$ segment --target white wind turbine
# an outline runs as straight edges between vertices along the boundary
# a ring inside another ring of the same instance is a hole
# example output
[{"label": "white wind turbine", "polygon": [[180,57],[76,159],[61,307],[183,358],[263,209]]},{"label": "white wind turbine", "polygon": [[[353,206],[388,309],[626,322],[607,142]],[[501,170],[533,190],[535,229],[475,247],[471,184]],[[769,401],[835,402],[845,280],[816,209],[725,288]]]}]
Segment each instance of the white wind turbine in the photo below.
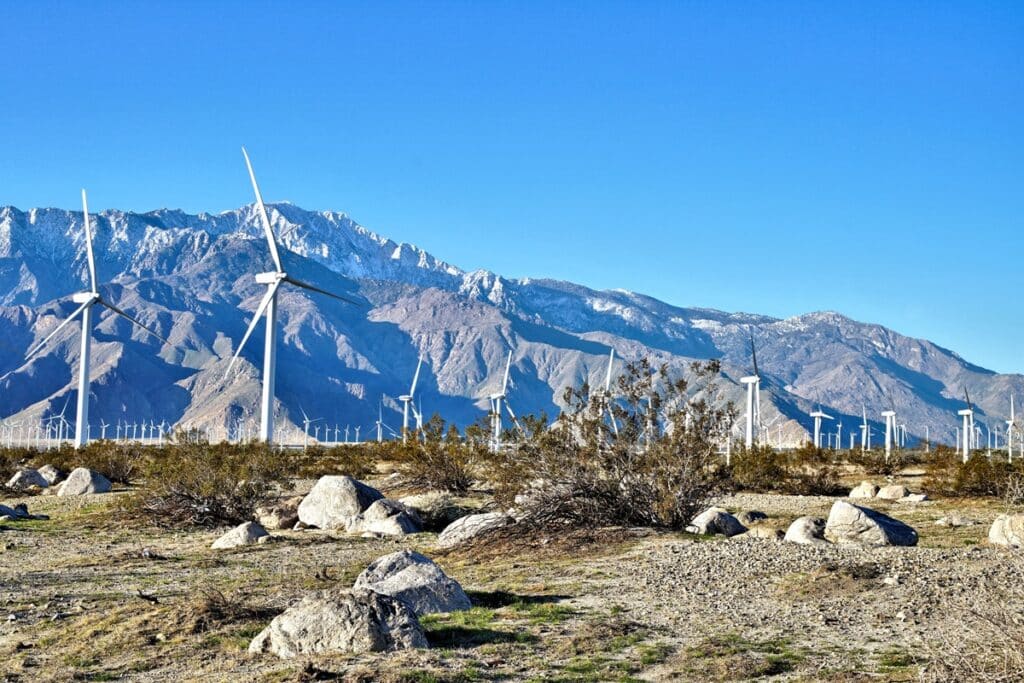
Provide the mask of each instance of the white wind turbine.
[{"label": "white wind turbine", "polygon": [[1013,457],[1013,432],[1016,428],[1016,424],[1014,404],[1014,397],[1011,393],[1010,400],[1010,411],[1009,418],[1006,422],[1007,426],[1006,436],[1008,461],[1012,463]]},{"label": "white wind turbine", "polygon": [[273,442],[274,423],[273,411],[276,359],[278,291],[282,283],[286,282],[303,289],[319,293],[347,303],[356,304],[351,300],[324,290],[290,276],[284,270],[269,217],[260,192],[249,157],[243,146],[242,151],[249,174],[269,251],[275,267],[274,271],[255,274],[256,283],[266,285],[267,290],[256,311],[249,326],[229,364],[225,376],[229,373],[262,316],[266,315],[266,326],[260,416],[260,440],[269,444]]},{"label": "white wind turbine", "polygon": [[87,204],[86,192],[83,188],[82,193],[84,227],[90,290],[86,292],[80,292],[72,295],[72,300],[80,305],[71,315],[62,322],[41,342],[26,354],[26,361],[32,357],[57,335],[60,330],[81,314],[82,320],[77,400],[77,411],[74,442],[75,448],[80,448],[88,442],[88,419],[90,384],[90,357],[93,323],[93,306],[97,304],[102,305],[163,342],[169,344],[167,340],[101,296],[98,290],[98,283],[92,244],[92,235]]},{"label": "white wind turbine", "polygon": [[507,399],[507,393],[512,355],[513,351],[509,350],[501,388],[501,391],[490,395],[492,422],[492,450],[497,453],[501,447],[501,434],[503,426],[502,419],[502,406],[507,411],[517,429],[522,433],[522,428]]},{"label": "white wind turbine", "polygon": [[413,404],[415,396],[415,391],[420,373],[422,364],[422,356],[418,361],[410,389],[409,393],[398,397],[403,405],[403,415],[402,438],[403,444],[407,443],[408,432],[409,428],[409,413],[411,408],[417,420],[417,424],[421,426],[421,420],[420,415]]},{"label": "white wind turbine", "polygon": [[809,414],[814,420],[814,447],[820,449],[821,447],[821,427],[823,418],[824,419],[830,420],[835,419],[823,412],[819,406],[818,410]]},{"label": "white wind turbine", "polygon": [[603,389],[598,391],[598,398],[601,403],[601,412],[607,412],[609,417],[614,434],[618,436],[617,422],[611,406],[611,395],[612,397],[611,387],[613,367],[615,356],[614,347],[610,351],[608,364],[606,372],[605,381]]},{"label": "white wind turbine", "polygon": [[974,410],[969,398],[969,394],[965,386],[965,398],[968,408],[958,411],[958,415],[962,417],[963,421],[962,455],[962,459],[964,463],[968,462],[974,426]]},{"label": "white wind turbine", "polygon": [[755,422],[760,428],[760,394],[759,389],[760,379],[756,361],[756,352],[753,337],[751,332],[750,337],[750,344],[753,366],[753,375],[741,377],[739,381],[747,386],[745,444],[747,449],[752,448],[754,441],[754,426]]}]

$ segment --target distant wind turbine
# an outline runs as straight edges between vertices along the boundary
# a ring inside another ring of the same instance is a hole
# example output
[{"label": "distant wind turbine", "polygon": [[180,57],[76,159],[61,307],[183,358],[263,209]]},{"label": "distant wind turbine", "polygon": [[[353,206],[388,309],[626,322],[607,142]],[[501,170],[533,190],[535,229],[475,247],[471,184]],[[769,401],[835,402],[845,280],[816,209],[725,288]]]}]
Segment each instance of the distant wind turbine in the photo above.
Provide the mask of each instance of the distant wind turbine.
[{"label": "distant wind turbine", "polygon": [[[415,392],[422,365],[422,357],[419,357],[410,389],[409,394],[400,396],[399,399],[403,405],[403,415],[402,438],[403,444],[407,443],[407,439],[409,427],[409,417],[410,407],[415,414],[417,410],[413,404],[415,396]],[[418,424],[421,421],[417,419]]]},{"label": "distant wind turbine", "polygon": [[[759,389],[760,379],[756,358],[756,351],[753,336],[751,331],[750,336],[750,346],[753,368],[753,375],[741,377],[739,381],[747,386],[745,444],[747,449],[752,448],[754,441],[754,426],[755,422],[760,426],[760,393]],[[820,439],[816,437],[816,444],[820,443]]]},{"label": "distant wind turbine", "polygon": [[82,320],[75,434],[74,447],[79,448],[88,443],[88,419],[90,384],[90,357],[93,322],[93,306],[97,304],[102,305],[163,342],[170,344],[166,339],[104,298],[99,292],[92,242],[92,237],[86,193],[83,188],[82,194],[84,227],[90,290],[72,295],[72,300],[80,305],[71,315],[62,322],[41,342],[28,352],[26,360],[30,359],[50,341],[64,327],[81,314]]},{"label": "distant wind turbine", "polygon": [[809,414],[814,420],[814,444],[815,448],[820,449],[821,447],[821,427],[823,418],[824,419],[830,420],[835,419],[823,412],[819,406],[818,410]]},{"label": "distant wind turbine", "polygon": [[965,464],[969,460],[970,447],[974,431],[974,418],[973,420],[974,411],[966,387],[964,387],[965,399],[968,408],[958,411],[958,415],[962,417],[963,421],[962,454],[962,459]]}]

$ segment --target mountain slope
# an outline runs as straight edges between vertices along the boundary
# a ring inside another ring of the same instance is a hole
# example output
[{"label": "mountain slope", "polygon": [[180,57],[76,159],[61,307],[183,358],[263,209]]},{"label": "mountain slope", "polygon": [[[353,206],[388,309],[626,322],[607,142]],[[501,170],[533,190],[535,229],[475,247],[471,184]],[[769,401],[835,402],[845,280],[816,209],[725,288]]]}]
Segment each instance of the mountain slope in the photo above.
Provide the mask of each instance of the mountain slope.
[{"label": "mountain slope", "polygon": [[[793,443],[806,437],[809,411],[820,404],[844,423],[844,435],[853,432],[865,405],[877,431],[880,411],[893,405],[911,434],[952,441],[964,385],[979,406],[979,423],[1003,424],[1010,393],[1024,394],[1024,376],[990,373],[935,345],[833,313],[814,313],[789,319],[679,307],[628,291],[597,291],[567,282],[529,279],[510,280],[486,271],[465,272],[417,248],[373,234],[339,212],[309,212],[288,203],[268,206],[290,274],[358,301],[356,306],[289,288],[282,289],[277,416],[279,430],[301,424],[301,410],[327,423],[372,429],[382,395],[388,425],[399,427],[397,396],[406,393],[419,355],[426,361],[418,392],[424,409],[464,425],[483,416],[508,350],[513,349],[511,403],[518,412],[557,412],[564,387],[602,377],[610,348],[625,360],[647,356],[684,372],[690,358],[721,358],[725,372],[721,398],[743,399],[735,379],[749,372],[748,333],[758,341],[764,418],[772,439]],[[251,277],[270,266],[253,206],[214,215],[162,210],[141,214],[110,211],[95,215],[97,263],[106,296],[168,337],[174,346],[162,345],[118,318],[101,313],[94,346],[92,421],[97,425],[122,420],[218,426],[254,421],[258,402],[262,325],[247,346],[235,371],[225,377],[226,367],[264,290]],[[0,207],[0,414],[13,422],[33,423],[74,403],[78,329],[70,325],[37,357],[25,364],[24,353],[74,309],[68,297],[85,283],[81,214],[53,209],[20,210]]]}]

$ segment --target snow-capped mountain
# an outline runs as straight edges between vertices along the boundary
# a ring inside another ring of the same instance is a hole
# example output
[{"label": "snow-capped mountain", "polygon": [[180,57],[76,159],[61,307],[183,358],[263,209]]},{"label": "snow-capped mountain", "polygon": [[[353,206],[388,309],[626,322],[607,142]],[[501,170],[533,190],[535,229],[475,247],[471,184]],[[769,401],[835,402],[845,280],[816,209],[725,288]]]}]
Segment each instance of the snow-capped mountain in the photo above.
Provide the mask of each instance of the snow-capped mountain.
[{"label": "snow-capped mountain", "polygon": [[[506,278],[486,271],[465,272],[413,246],[379,236],[337,212],[311,212],[287,203],[267,206],[289,273],[358,301],[356,306],[288,287],[282,289],[277,387],[278,428],[301,423],[301,410],[329,425],[361,426],[365,437],[377,417],[378,402],[383,395],[386,423],[398,427],[397,396],[407,392],[418,357],[425,360],[418,390],[424,410],[464,425],[484,415],[487,395],[497,389],[506,351],[514,351],[509,400],[518,413],[557,412],[564,387],[602,378],[609,350],[626,360],[647,356],[685,372],[691,358],[722,358],[725,375],[722,396],[742,402],[737,378],[750,372],[748,334],[756,336],[762,385],[762,410],[771,438],[791,443],[806,437],[810,411],[819,405],[842,421],[846,446],[865,406],[877,431],[881,411],[893,406],[911,434],[952,441],[964,386],[976,403],[978,423],[1004,426],[1011,391],[1024,396],[1024,377],[987,371],[936,345],[833,313],[813,313],[784,320],[764,316],[676,306],[627,290],[598,291],[563,281]],[[262,294],[252,275],[271,268],[254,206],[215,215],[159,210],[143,214],[109,211],[94,215],[95,247],[104,296],[159,331],[172,345],[161,344],[116,316],[101,313],[93,344],[92,421],[112,423],[120,419],[217,426],[256,415],[263,335],[253,335],[236,370],[225,377],[225,369]],[[86,276],[81,213],[60,210],[0,208],[0,418],[30,423],[74,403],[78,329],[71,325],[28,364],[24,354],[74,309],[69,296],[84,287]]]}]

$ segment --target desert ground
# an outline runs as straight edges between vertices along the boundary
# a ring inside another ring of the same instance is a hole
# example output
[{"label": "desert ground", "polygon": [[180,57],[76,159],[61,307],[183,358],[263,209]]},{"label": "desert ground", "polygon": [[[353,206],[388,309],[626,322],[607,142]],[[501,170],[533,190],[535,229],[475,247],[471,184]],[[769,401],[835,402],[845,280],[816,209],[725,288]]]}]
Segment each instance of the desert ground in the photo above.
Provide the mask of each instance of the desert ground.
[{"label": "desert ground", "polygon": [[[914,526],[920,536],[917,547],[864,547],[856,545],[800,545],[761,538],[710,536],[632,528],[493,536],[449,549],[438,548],[435,532],[376,540],[314,529],[274,531],[272,542],[222,551],[209,546],[224,530],[172,531],[130,523],[116,505],[125,492],[65,497],[46,495],[4,497],[2,504],[26,503],[31,513],[49,518],[5,522],[0,533],[0,668],[6,681],[134,680],[287,681],[314,680],[403,681],[661,681],[915,681],[969,629],[979,605],[1004,605],[1021,612],[1009,587],[1022,585],[1024,566],[1010,551],[987,544],[988,527],[1004,507],[995,499],[932,500],[921,502],[858,501]],[[402,548],[412,548],[433,559],[464,588],[474,604],[471,610],[421,618],[431,648],[387,653],[283,659],[247,653],[249,643],[273,617],[309,593],[349,586],[371,560]],[[835,498],[742,493],[723,496],[716,502],[733,513],[758,509],[768,516],[756,526],[783,529],[799,515],[827,516]],[[488,491],[474,490],[457,501],[469,508],[487,508]],[[382,474],[366,481],[391,496],[400,479]],[[954,511],[978,523],[952,528],[934,523]],[[314,481],[298,481],[296,492],[308,491]],[[914,488],[914,472],[899,479]]]}]

